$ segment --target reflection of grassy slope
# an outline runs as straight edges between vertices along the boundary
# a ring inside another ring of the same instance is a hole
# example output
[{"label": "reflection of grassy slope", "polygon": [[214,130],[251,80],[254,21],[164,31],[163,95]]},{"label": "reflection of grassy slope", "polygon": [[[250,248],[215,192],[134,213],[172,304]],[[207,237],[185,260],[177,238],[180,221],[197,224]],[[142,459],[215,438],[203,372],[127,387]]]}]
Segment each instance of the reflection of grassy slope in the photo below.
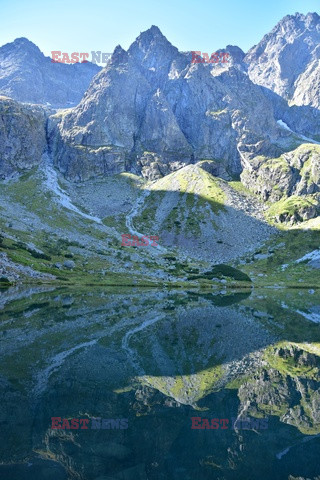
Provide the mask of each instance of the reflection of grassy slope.
[{"label": "reflection of grassy slope", "polygon": [[[14,350],[1,358],[0,373],[10,380],[14,387],[22,390],[38,370],[45,368],[55,355],[94,338],[99,338],[98,346],[107,347],[106,356],[110,355],[109,349],[119,353],[122,349],[122,339],[127,331],[137,326],[142,319],[150,317],[150,305],[154,312],[164,311],[170,318],[166,326],[160,322],[154,333],[150,332],[145,337],[140,333],[131,338],[130,345],[136,352],[139,361],[147,373],[138,378],[139,382],[157,389],[165,395],[197,409],[198,402],[221,387],[224,373],[223,359],[215,357],[211,350],[215,343],[215,335],[205,349],[202,340],[211,333],[200,329],[196,322],[189,328],[178,329],[174,321],[177,311],[168,311],[167,306],[174,299],[170,294],[160,307],[157,294],[144,295],[131,289],[125,292],[127,304],[123,302],[122,290],[114,289],[107,292],[79,288],[42,293],[7,304],[1,315],[0,333],[7,348],[10,344]],[[306,327],[307,323],[300,320],[301,330],[290,329],[290,325],[299,321],[289,315],[285,323],[278,310],[272,309],[267,312],[273,314],[276,323],[285,340],[270,346],[261,352],[263,362],[258,364],[255,374],[234,377],[227,387],[235,389],[247,384],[247,393],[257,392],[257,402],[251,404],[247,413],[252,416],[283,415],[292,408],[297,416],[296,424],[300,431],[307,434],[320,432],[320,425],[313,416],[313,402],[318,401],[317,386],[320,382],[320,337],[316,335],[317,325],[312,324],[310,331]],[[264,299],[258,299],[260,310],[271,303],[275,293],[281,298],[279,290],[271,293],[266,290]],[[133,368],[130,376],[113,387],[120,392],[135,379],[136,372]],[[293,293],[292,300],[297,308],[303,308],[298,303],[302,298]],[[202,302],[191,294],[189,301],[192,307]],[[161,351],[158,374],[154,355]],[[172,369],[172,373],[164,374],[160,372],[162,367]],[[283,384],[288,386],[286,396],[281,397]],[[264,392],[273,398],[262,402]],[[263,319],[264,326],[270,329],[269,319]],[[159,350],[153,351],[151,346],[156,344],[159,340]],[[294,386],[301,385],[301,392],[295,391]],[[251,305],[248,297],[242,305]],[[6,342],[6,330],[12,339]],[[305,413],[306,420],[299,411],[301,407]],[[303,343],[312,340],[318,343]],[[297,340],[292,342],[295,333]],[[290,305],[289,297],[286,302]]]},{"label": "reflection of grassy slope", "polygon": [[[23,390],[26,381],[31,381],[37,371],[46,368],[54,356],[97,337],[99,346],[119,352],[122,348],[122,340],[126,332],[139,324],[139,319],[149,317],[151,307],[154,313],[166,309],[167,301],[160,305],[158,296],[151,291],[147,294],[128,289],[126,292],[117,289],[103,290],[92,290],[75,288],[41,293],[9,303],[1,313],[0,334],[6,340],[6,331],[10,331],[10,340],[5,341],[6,348],[12,348],[1,358],[0,373],[11,380]],[[196,401],[209,392],[220,377],[221,367],[218,361],[212,355],[208,359],[208,351],[205,357],[199,356],[199,348],[194,345],[194,340],[199,333],[195,327],[184,335],[183,347],[179,355],[175,356],[178,339],[177,330],[173,339],[165,337],[163,348],[176,376],[169,377],[169,385],[176,396],[187,399],[189,394],[191,401]],[[139,341],[140,335],[130,342],[137,351],[139,359],[147,364],[153,371],[152,354]],[[191,296],[188,300],[192,306],[195,302]],[[186,347],[188,351],[187,358],[183,352]],[[128,303],[122,302],[125,297]],[[171,316],[175,313],[170,311]]]},{"label": "reflection of grassy slope", "polygon": [[[320,356],[320,352],[319,343],[314,343],[310,349],[307,345],[295,343],[283,342],[282,343],[272,346],[266,349],[264,357],[270,367],[275,369],[285,376],[307,378],[319,381],[320,379],[319,373],[320,361],[319,357],[319,365],[317,366],[307,363],[298,362],[293,352],[302,351],[309,352],[311,351],[319,356]],[[284,352],[288,349],[287,355],[280,356],[282,349]],[[278,352],[280,347],[280,353]]]},{"label": "reflection of grassy slope", "polygon": [[[117,326],[125,317],[129,323],[136,324],[136,314],[129,311],[130,306],[139,309],[140,315],[146,315],[151,306],[156,306],[158,301],[156,297],[146,295],[145,300],[142,293],[137,294],[135,290],[123,288],[94,289],[82,288],[78,287],[44,292],[10,302],[1,312],[0,334],[5,340],[8,330],[13,340],[3,342],[12,348],[6,355],[2,354],[0,365],[0,373],[22,387],[26,381],[30,381],[36,372],[46,367],[51,358],[59,353],[72,348],[93,338],[99,338],[99,344],[110,348],[113,343],[117,342],[117,348],[121,350],[121,340],[128,326],[123,325],[118,331]],[[130,299],[127,305],[123,303],[123,298]],[[109,335],[112,328],[116,329],[113,335]]]},{"label": "reflection of grassy slope", "polygon": [[199,409],[196,405],[198,401],[202,399],[209,394],[213,392],[217,383],[223,377],[223,370],[221,365],[217,365],[217,366],[209,368],[192,375],[181,375],[173,377],[156,376],[144,376],[139,378],[139,381],[143,384],[150,386],[158,390],[168,397],[172,397],[179,402],[185,404],[190,404],[194,406],[194,408]]},{"label": "reflection of grassy slope", "polygon": [[[311,345],[283,342],[279,344],[268,348],[265,353],[265,359],[270,367],[279,372],[280,376],[279,381],[279,385],[286,379],[291,377],[295,382],[299,391],[300,401],[293,405],[290,398],[284,401],[278,413],[267,405],[259,404],[259,409],[268,413],[281,415],[285,414],[291,410],[294,420],[290,420],[301,432],[307,435],[320,434],[320,422],[314,414],[317,409],[313,402],[318,402],[319,395],[318,391],[320,379],[320,344],[313,344]],[[299,388],[299,385],[306,384],[307,379],[310,381],[307,388]],[[316,355],[316,360],[313,359]]]},{"label": "reflection of grassy slope", "polygon": [[239,377],[228,384],[226,388],[237,389],[241,388],[239,395],[243,403],[250,399],[246,414],[257,417],[268,415],[278,415],[282,421],[296,426],[304,435],[320,434],[320,420],[317,415],[319,399],[320,371],[320,343],[307,344],[284,341],[266,348],[263,352],[263,367],[259,366],[255,374],[250,377],[243,376]]}]

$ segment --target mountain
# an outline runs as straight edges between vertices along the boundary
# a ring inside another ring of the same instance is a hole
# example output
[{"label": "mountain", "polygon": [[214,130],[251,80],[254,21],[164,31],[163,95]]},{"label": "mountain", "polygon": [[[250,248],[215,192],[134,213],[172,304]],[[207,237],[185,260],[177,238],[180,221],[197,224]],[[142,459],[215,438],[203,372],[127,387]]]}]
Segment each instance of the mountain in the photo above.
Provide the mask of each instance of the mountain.
[{"label": "mountain", "polygon": [[[192,63],[192,52],[179,52],[155,26],[140,34],[127,51],[117,45],[107,66],[95,75],[79,103],[74,108],[56,109],[43,105],[26,105],[7,97],[0,97],[0,175],[2,179],[0,197],[2,246],[4,253],[0,274],[10,282],[42,274],[53,276],[57,282],[112,282],[126,284],[128,267],[140,283],[153,285],[157,282],[192,282],[196,285],[249,280],[266,282],[276,274],[276,283],[300,281],[302,269],[304,282],[310,282],[313,274],[308,266],[295,263],[318,248],[318,240],[299,231],[294,239],[286,232],[280,235],[276,227],[280,223],[282,228],[318,229],[320,208],[320,173],[319,168],[320,110],[310,105],[289,105],[286,99],[268,87],[254,83],[248,72],[247,56],[238,47],[229,45],[230,63]],[[158,235],[160,248],[156,250],[120,246],[123,233],[139,236]],[[32,49],[30,62],[37,66],[45,58],[36,46],[27,44]],[[286,259],[282,246],[291,240],[295,246]],[[293,273],[288,280],[282,267],[285,258]],[[20,271],[17,260],[38,271]]]},{"label": "mountain", "polygon": [[[281,196],[270,193],[283,173],[275,169],[272,181],[264,174],[266,163],[278,166],[281,162],[271,162],[287,152],[293,152],[303,143],[317,143],[316,139],[320,136],[320,112],[309,105],[290,107],[281,96],[264,86],[256,85],[247,73],[249,56],[244,54],[238,47],[228,46],[231,58],[228,64],[191,63],[191,52],[179,52],[163,35],[157,27],[153,26],[148,30],[140,34],[127,51],[118,46],[115,50],[109,63],[94,79],[79,105],[72,109],[57,114],[51,117],[48,128],[49,148],[55,166],[71,181],[84,181],[94,177],[128,171],[151,180],[156,180],[188,165],[207,160],[214,161],[218,166],[216,175],[228,179],[242,174],[243,182],[264,200],[279,201]],[[285,183],[292,185],[281,195],[307,195],[308,189],[299,187],[300,178],[299,169],[291,176],[285,171]],[[293,219],[317,217],[318,207],[318,195],[307,206],[307,213],[303,205],[301,216],[294,208]],[[316,181],[313,193],[317,193],[318,177],[318,166],[314,165],[312,174]],[[276,218],[289,218],[281,212]]]},{"label": "mountain", "polygon": [[69,107],[78,103],[82,97],[92,78],[101,68],[92,63],[72,64],[52,63],[51,58],[45,57],[38,47],[26,38],[18,38],[14,42],[6,44],[0,48],[0,94],[10,97],[18,101],[41,104],[49,104],[56,108],[63,107]]},{"label": "mountain", "polygon": [[154,26],[141,34],[126,52],[118,45],[107,66],[95,77],[79,105],[73,109],[56,115],[50,125],[50,146],[56,166],[71,180],[85,180],[91,177],[125,169],[149,178],[158,178],[191,163],[203,160],[219,160],[227,176],[239,175],[243,167],[243,158],[249,155],[267,154],[278,155],[289,145],[291,133],[280,128],[276,121],[273,104],[264,93],[263,89],[252,82],[243,68],[241,50],[231,46],[236,58],[228,64],[193,64],[191,52],[183,53],[178,51],[162,34],[158,28]]},{"label": "mountain", "polygon": [[305,15],[297,13],[285,17],[255,46],[249,50],[244,60],[248,67],[248,73],[251,80],[255,83],[269,88],[293,104],[298,105],[308,105],[316,108],[320,107],[320,22],[320,16],[316,13],[309,13]]}]

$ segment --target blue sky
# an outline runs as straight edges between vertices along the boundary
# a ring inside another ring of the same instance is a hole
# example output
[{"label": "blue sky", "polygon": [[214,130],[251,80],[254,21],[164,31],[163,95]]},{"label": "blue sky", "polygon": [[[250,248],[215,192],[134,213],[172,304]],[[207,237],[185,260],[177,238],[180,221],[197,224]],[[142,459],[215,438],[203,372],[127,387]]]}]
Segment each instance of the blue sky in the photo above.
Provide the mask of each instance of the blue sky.
[{"label": "blue sky", "polygon": [[197,50],[210,53],[229,44],[237,45],[246,51],[260,40],[264,34],[269,32],[282,17],[288,14],[314,12],[320,13],[320,0],[270,0],[266,2],[254,0],[121,0],[114,1],[108,0],[57,0],[53,2],[44,0],[0,0],[1,23],[0,38],[0,45],[13,41],[17,37],[25,37],[37,44],[46,55],[50,56],[52,50],[60,50],[64,52],[88,52],[100,50],[104,52],[112,52],[116,45],[120,44],[126,50],[137,36],[153,24],[157,25],[168,39],[181,50]]}]

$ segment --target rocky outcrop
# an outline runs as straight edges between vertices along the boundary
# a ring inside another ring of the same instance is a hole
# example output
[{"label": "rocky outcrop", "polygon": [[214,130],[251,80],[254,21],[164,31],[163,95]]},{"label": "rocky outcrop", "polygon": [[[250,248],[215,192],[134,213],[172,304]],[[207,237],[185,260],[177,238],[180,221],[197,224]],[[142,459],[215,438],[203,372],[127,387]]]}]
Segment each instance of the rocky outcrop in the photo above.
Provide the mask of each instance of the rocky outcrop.
[{"label": "rocky outcrop", "polygon": [[22,105],[10,99],[4,97],[0,97],[0,178],[3,179],[15,173],[27,170],[39,164],[42,156],[46,148],[46,133],[45,129],[46,121],[46,115],[44,111],[41,107]]},{"label": "rocky outcrop", "polygon": [[228,174],[239,174],[242,169],[242,150],[254,155],[265,154],[280,155],[282,151],[276,143],[277,138],[290,137],[290,132],[283,132],[277,124],[273,114],[273,106],[261,88],[251,82],[242,64],[243,52],[236,47],[229,47],[234,57],[229,63],[216,65],[205,63],[193,64],[191,53],[179,52],[162,34],[158,28],[154,26],[139,36],[127,51],[117,46],[106,68],[97,75],[79,105],[51,121],[49,131],[51,149],[55,164],[70,180],[83,180],[95,176],[126,170],[151,178],[158,178],[186,165],[203,160],[219,160]]},{"label": "rocky outcrop", "polygon": [[[47,127],[48,150],[56,167],[70,180],[78,182],[101,176],[128,171],[150,179],[157,179],[190,164],[209,161],[210,172],[225,179],[237,176],[244,170],[242,177],[245,184],[265,200],[277,201],[285,196],[296,195],[311,195],[317,192],[318,177],[312,173],[314,181],[310,183],[307,177],[308,166],[299,179],[301,167],[290,164],[290,159],[298,145],[309,140],[315,142],[320,134],[320,111],[309,105],[291,106],[276,91],[285,96],[283,91],[255,76],[255,64],[262,65],[261,52],[276,49],[282,30],[288,46],[303,34],[303,27],[309,28],[313,43],[317,38],[318,16],[314,14],[304,15],[283,18],[276,28],[245,56],[240,48],[229,45],[226,49],[230,55],[230,61],[225,63],[192,63],[192,52],[179,52],[155,26],[140,34],[126,52],[118,45],[106,67],[94,77],[89,88],[80,102],[76,107],[63,110],[50,117]],[[31,58],[34,70],[44,59],[50,61],[51,68],[85,67],[80,65],[51,64],[51,60],[45,58],[37,47],[24,39],[18,39],[12,44],[4,46],[0,52],[13,50],[14,61]],[[290,49],[284,48],[283,62],[290,62]],[[298,41],[302,57],[306,47]],[[5,76],[10,78],[11,68],[9,62]],[[28,86],[32,83],[28,76]],[[283,163],[288,167],[280,168]],[[256,85],[252,80],[264,86]]]},{"label": "rocky outcrop", "polygon": [[241,175],[241,179],[245,186],[265,200],[269,200],[275,202],[284,197],[288,197],[292,195],[308,195],[320,192],[320,145],[305,144],[292,151],[284,154],[277,158],[270,158],[256,157],[251,163],[250,168],[245,169]]},{"label": "rocky outcrop", "polygon": [[268,413],[279,416],[282,422],[296,426],[301,432],[309,434],[316,434],[320,433],[319,394],[319,365],[319,353],[316,348],[297,344],[288,343],[281,346],[269,347],[264,354],[269,368],[263,368],[242,384],[238,390],[238,394],[241,404],[246,410],[248,415],[256,416]]},{"label": "rocky outcrop", "polygon": [[248,72],[251,79],[254,83],[264,86],[270,89],[296,105],[308,105],[316,108],[320,108],[319,72],[320,44],[320,16],[316,13],[309,13],[305,15],[297,13],[293,15],[288,15],[281,20],[269,34],[265,35],[261,41],[248,52],[244,60],[248,65]]},{"label": "rocky outcrop", "polygon": [[287,222],[296,223],[314,218],[319,214],[320,208],[320,145],[304,144],[292,151],[284,154],[277,158],[272,158],[256,157],[250,164],[241,174],[241,180],[245,186],[258,195],[265,201],[269,201],[275,204],[269,208],[269,218],[278,222]]},{"label": "rocky outcrop", "polygon": [[94,75],[99,72],[100,67],[91,63],[75,64],[52,63],[51,58],[44,56],[37,46],[25,38],[18,38],[14,42],[6,44],[0,48],[0,94],[7,96],[19,101],[40,104],[49,104],[55,107],[66,107],[77,104],[81,99],[91,80]]}]

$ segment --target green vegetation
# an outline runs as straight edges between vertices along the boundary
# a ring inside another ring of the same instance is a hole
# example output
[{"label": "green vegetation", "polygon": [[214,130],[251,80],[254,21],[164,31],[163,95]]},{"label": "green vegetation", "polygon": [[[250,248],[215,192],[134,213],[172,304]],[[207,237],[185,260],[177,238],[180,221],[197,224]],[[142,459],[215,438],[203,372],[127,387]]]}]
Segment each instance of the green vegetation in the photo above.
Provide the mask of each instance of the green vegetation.
[{"label": "green vegetation", "polygon": [[303,212],[306,212],[308,209],[317,207],[318,203],[317,199],[315,195],[311,195],[301,196],[294,195],[287,198],[283,198],[277,202],[271,205],[266,214],[267,219],[272,223],[273,222],[278,221],[282,222],[286,220],[294,219],[299,220],[303,220]]},{"label": "green vegetation", "polygon": [[[285,230],[270,238],[255,254],[245,257],[246,264],[237,265],[250,276],[256,286],[280,286],[306,288],[320,288],[320,279],[316,269],[304,263],[296,263],[297,260],[310,252],[319,248],[319,233],[318,229],[306,230],[295,229]],[[264,258],[256,258],[257,253],[266,257]]]},{"label": "green vegetation", "polygon": [[12,284],[7,277],[3,276],[1,276],[0,279],[0,288],[3,287],[9,286],[12,285]]},{"label": "green vegetation", "polygon": [[264,353],[264,357],[270,367],[274,368],[283,375],[292,377],[307,378],[319,381],[320,379],[319,371],[320,363],[320,358],[317,359],[317,365],[314,365],[314,362],[306,362],[306,358],[308,355],[304,354],[304,344],[281,342],[277,344],[267,348]]},{"label": "green vegetation", "polygon": [[216,365],[190,375],[178,375],[173,377],[151,376],[144,376],[139,378],[140,382],[145,385],[151,386],[164,394],[177,400],[183,403],[189,403],[191,402],[194,408],[200,410],[205,410],[206,408],[201,408],[197,406],[197,402],[204,399],[208,395],[214,391],[219,381],[223,376],[223,369],[221,365]]},{"label": "green vegetation", "polygon": [[151,192],[145,201],[145,206],[139,217],[137,217],[138,227],[145,224],[148,226],[157,219],[157,214],[158,210],[166,210],[166,205],[172,205],[165,217],[160,216],[161,220],[161,230],[168,231],[177,235],[183,235],[187,237],[196,237],[200,236],[201,230],[201,224],[209,223],[214,228],[216,228],[213,216],[210,216],[210,210],[214,216],[225,210],[225,195],[220,186],[220,180],[214,177],[198,166],[192,166],[185,167],[158,180],[150,186]]},{"label": "green vegetation", "polygon": [[219,264],[211,267],[210,271],[203,272],[197,275],[191,275],[187,278],[191,280],[200,279],[211,280],[215,278],[222,279],[229,279],[234,280],[240,282],[246,282],[251,283],[250,277],[245,273],[240,270],[225,264]]},{"label": "green vegetation", "polygon": [[229,181],[228,183],[234,190],[243,195],[251,197],[255,197],[257,196],[246,187],[244,185],[241,181]]},{"label": "green vegetation", "polygon": [[206,272],[205,276],[211,276],[219,278],[228,277],[238,281],[252,282],[249,276],[238,269],[235,268],[224,264],[220,264],[218,265],[213,266],[210,272]]}]

